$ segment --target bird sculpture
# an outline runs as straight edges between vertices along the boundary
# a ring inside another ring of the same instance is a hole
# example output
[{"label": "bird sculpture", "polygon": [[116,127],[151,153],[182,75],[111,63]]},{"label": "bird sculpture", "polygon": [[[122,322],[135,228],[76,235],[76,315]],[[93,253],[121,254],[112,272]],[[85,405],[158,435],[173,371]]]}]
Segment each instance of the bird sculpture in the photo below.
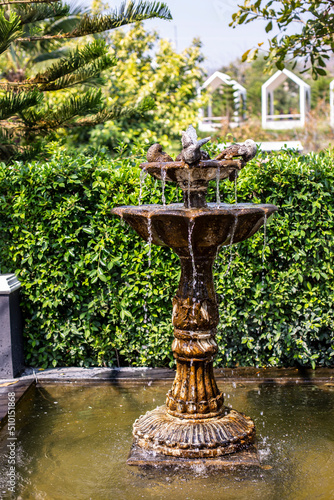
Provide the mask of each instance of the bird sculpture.
[{"label": "bird sculpture", "polygon": [[148,162],[160,162],[164,163],[168,162],[172,162],[173,160],[169,155],[162,150],[162,146],[158,143],[156,143],[151,146],[150,147],[147,152],[147,158]]},{"label": "bird sculpture", "polygon": [[253,140],[249,139],[244,142],[245,143],[240,144],[236,143],[229,146],[215,157],[215,160],[231,159],[235,157],[241,157],[246,162],[250,161],[256,154],[257,150],[256,144]]},{"label": "bird sculpture", "polygon": [[183,149],[176,159],[178,161],[183,161],[190,165],[194,164],[202,159],[209,159],[208,154],[200,150],[201,146],[208,142],[212,138],[208,137],[197,141],[197,134],[195,128],[190,124],[186,132],[182,131],[182,138],[181,140]]}]

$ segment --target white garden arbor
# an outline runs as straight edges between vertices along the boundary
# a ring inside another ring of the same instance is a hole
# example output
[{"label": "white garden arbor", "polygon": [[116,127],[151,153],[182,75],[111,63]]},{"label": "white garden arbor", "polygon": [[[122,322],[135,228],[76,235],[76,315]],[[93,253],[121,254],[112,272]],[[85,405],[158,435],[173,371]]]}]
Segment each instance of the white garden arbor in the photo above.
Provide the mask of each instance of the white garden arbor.
[{"label": "white garden arbor", "polygon": [[[246,93],[246,89],[236,81],[229,76],[221,72],[217,71],[207,79],[199,90],[199,96],[204,89],[207,89],[209,93],[209,102],[206,110],[201,108],[200,115],[199,130],[202,131],[208,132],[216,130],[220,128],[224,122],[230,121],[229,125],[232,127],[239,125],[245,118]],[[212,94],[220,88],[226,86],[232,89],[234,109],[233,113],[231,117],[225,116],[213,116],[212,107]]]},{"label": "white garden arbor", "polygon": [[[310,108],[310,99],[311,89],[309,85],[296,75],[287,69],[277,72],[262,85],[262,127],[265,129],[287,129],[303,127],[305,126],[306,115]],[[274,97],[274,91],[288,79],[292,80],[299,87],[299,113],[279,114],[275,114]]]}]

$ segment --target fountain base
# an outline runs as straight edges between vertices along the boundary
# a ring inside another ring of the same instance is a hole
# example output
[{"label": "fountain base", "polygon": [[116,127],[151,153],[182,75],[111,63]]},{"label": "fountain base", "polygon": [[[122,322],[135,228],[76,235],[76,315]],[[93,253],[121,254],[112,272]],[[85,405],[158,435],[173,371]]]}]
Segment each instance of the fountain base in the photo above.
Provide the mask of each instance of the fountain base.
[{"label": "fountain base", "polygon": [[[146,460],[147,464],[160,462],[166,465],[168,456],[179,463],[178,459],[191,461],[199,459],[201,464],[204,458],[210,463],[214,460],[217,466],[222,466],[225,461],[234,465],[240,460],[244,462],[246,456],[248,465],[259,465],[255,445],[255,424],[250,418],[235,410],[224,407],[221,415],[210,418],[195,419],[191,418],[179,418],[172,415],[168,412],[167,407],[163,405],[143,415],[133,425],[134,444],[128,460],[128,465],[143,465]],[[229,456],[234,456],[235,460]]]},{"label": "fountain base", "polygon": [[174,457],[161,454],[151,451],[147,451],[140,447],[134,441],[127,460],[127,465],[141,467],[162,467],[160,468],[169,467],[215,469],[220,470],[242,468],[250,468],[261,467],[260,462],[255,444],[244,450],[234,453],[212,458],[199,458],[191,459],[179,457]]}]

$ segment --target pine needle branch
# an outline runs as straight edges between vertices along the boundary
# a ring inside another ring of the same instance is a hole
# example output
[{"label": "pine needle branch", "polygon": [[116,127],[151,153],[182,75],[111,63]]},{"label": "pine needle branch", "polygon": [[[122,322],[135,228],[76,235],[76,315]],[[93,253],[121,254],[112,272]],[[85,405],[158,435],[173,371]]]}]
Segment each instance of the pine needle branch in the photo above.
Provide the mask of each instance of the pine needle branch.
[{"label": "pine needle branch", "polygon": [[26,109],[32,106],[35,106],[41,103],[43,99],[43,94],[36,90],[28,92],[19,92],[15,93],[11,92],[6,92],[5,96],[0,96],[0,120],[5,120]]},{"label": "pine needle branch", "polygon": [[100,73],[105,70],[116,64],[115,59],[107,55],[94,61],[90,64],[80,69],[72,74],[66,75],[50,83],[40,85],[38,89],[45,91],[53,91],[68,88],[79,84],[102,85],[104,80],[100,77]]},{"label": "pine needle branch", "polygon": [[85,118],[77,121],[72,127],[94,126],[105,122],[111,120],[116,120],[120,118],[128,118],[132,116],[141,116],[147,112],[155,107],[155,103],[153,99],[148,97],[139,102],[137,106],[129,107],[114,105],[108,108],[105,108],[98,113],[92,118]]},{"label": "pine needle branch", "polygon": [[77,27],[71,32],[52,35],[19,37],[16,41],[27,42],[41,40],[53,40],[71,38],[75,38],[92,34],[108,31],[134,22],[141,21],[153,18],[159,18],[168,20],[172,19],[170,11],[166,4],[159,2],[150,2],[142,1],[137,4],[131,0],[129,3],[124,2],[118,10],[116,9],[108,15],[103,15],[93,16],[86,14],[82,18]]},{"label": "pine needle branch", "polygon": [[21,24],[24,25],[37,22],[42,21],[49,19],[63,18],[69,15],[70,11],[70,7],[59,0],[53,4],[43,3],[37,3],[36,5],[32,3],[28,5],[18,5],[14,8],[14,12],[20,17]]},{"label": "pine needle branch", "polygon": [[34,133],[47,134],[49,131],[58,129],[64,126],[68,127],[72,125],[73,120],[79,117],[97,113],[101,110],[102,101],[101,90],[97,91],[89,91],[80,96],[71,96],[66,103],[61,106],[54,112],[50,109],[38,111],[34,110],[28,110],[21,113],[20,116],[24,124],[24,127],[28,129],[28,133]]},{"label": "pine needle branch", "polygon": [[49,4],[54,3],[60,1],[58,0],[33,0],[33,3],[32,0],[1,0],[0,2],[0,6],[5,6],[9,5],[22,4],[41,3],[47,3]]},{"label": "pine needle branch", "polygon": [[53,91],[68,88],[80,84],[88,84],[93,85],[102,84],[103,80],[99,76],[101,72],[116,65],[117,59],[113,56],[107,55],[108,48],[104,40],[96,40],[92,43],[88,44],[81,48],[77,48],[69,53],[68,56],[62,58],[54,64],[43,73],[37,74],[35,78],[19,82],[0,82],[0,89],[7,91],[20,89],[21,90],[37,89],[40,91]]},{"label": "pine needle branch", "polygon": [[108,48],[104,40],[96,40],[92,43],[90,43],[81,48],[77,47],[75,50],[70,52],[67,56],[62,58],[41,74],[37,74],[31,83],[38,82],[52,82],[79,69],[83,66],[104,56],[103,63],[103,69],[116,64],[116,57],[107,56]]},{"label": "pine needle branch", "polygon": [[0,54],[4,52],[10,45],[14,41],[23,34],[21,27],[21,21],[19,16],[15,12],[10,12],[9,19],[6,19],[4,11],[0,8]]}]

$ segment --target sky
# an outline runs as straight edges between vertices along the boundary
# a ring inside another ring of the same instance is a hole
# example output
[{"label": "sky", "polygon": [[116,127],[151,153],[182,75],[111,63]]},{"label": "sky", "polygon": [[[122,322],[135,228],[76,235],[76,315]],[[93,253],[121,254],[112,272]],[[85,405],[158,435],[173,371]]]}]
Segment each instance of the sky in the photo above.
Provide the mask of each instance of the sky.
[{"label": "sky", "polygon": [[190,45],[194,37],[199,37],[203,44],[202,50],[206,59],[204,65],[207,70],[214,71],[242,56],[245,51],[255,46],[260,42],[265,42],[268,37],[265,31],[265,22],[259,20],[233,29],[229,26],[232,14],[238,10],[238,4],[242,4],[244,0],[165,0],[173,16],[173,21],[166,21],[154,19],[144,22],[147,29],[156,29],[162,37],[171,40],[179,51]]}]

